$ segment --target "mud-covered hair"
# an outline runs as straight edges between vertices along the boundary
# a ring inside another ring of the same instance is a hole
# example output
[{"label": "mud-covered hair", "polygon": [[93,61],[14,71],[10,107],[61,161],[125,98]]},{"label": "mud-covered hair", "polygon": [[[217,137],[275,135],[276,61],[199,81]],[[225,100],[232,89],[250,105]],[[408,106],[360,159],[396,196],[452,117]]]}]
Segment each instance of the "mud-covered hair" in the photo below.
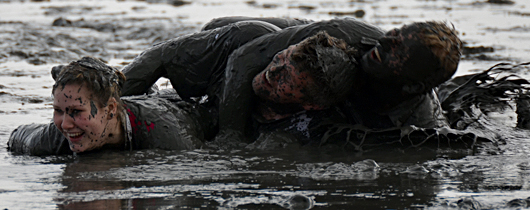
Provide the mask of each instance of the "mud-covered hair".
[{"label": "mud-covered hair", "polygon": [[[459,63],[462,52],[462,42],[458,36],[458,32],[455,30],[454,25],[450,24],[450,26],[447,22],[431,21],[425,22],[416,22],[405,27],[409,30],[418,30],[421,43],[431,51],[436,61],[432,74],[426,78],[419,78],[425,85],[429,89],[437,86],[451,78],[456,71]],[[423,69],[427,71],[431,69]]]},{"label": "mud-covered hair", "polygon": [[315,35],[306,39],[299,43],[300,49],[292,54],[292,60],[295,61],[300,69],[308,71],[317,84],[309,88],[309,100],[314,103],[325,106],[331,106],[345,99],[352,89],[355,73],[354,69],[358,65],[354,57],[358,51],[348,46],[345,41],[332,37],[324,31],[320,31]]},{"label": "mud-covered hair", "polygon": [[52,70],[52,75],[55,81],[52,90],[52,95],[57,88],[62,88],[66,85],[72,84],[85,85],[89,91],[93,93],[91,97],[93,98],[100,107],[106,107],[108,101],[111,97],[115,98],[119,105],[117,115],[120,116],[123,109],[123,104],[120,99],[121,89],[125,80],[124,74],[120,71],[103,63],[101,60],[89,57],[83,57],[82,59],[70,62],[68,65],[55,67]]}]

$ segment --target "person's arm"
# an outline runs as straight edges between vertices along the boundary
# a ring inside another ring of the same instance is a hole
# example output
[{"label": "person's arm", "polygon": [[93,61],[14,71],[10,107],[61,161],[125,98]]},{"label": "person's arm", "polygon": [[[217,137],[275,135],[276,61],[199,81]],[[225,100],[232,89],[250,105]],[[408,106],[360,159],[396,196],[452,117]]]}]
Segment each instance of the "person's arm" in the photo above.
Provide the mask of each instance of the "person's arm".
[{"label": "person's arm", "polygon": [[349,18],[347,19],[336,19],[328,21],[323,21],[301,26],[287,28],[278,32],[262,36],[246,44],[233,52],[228,61],[226,71],[224,87],[220,97],[221,99],[219,116],[220,134],[225,134],[230,135],[234,132],[244,134],[248,131],[246,127],[247,123],[251,116],[253,103],[255,96],[252,89],[252,80],[255,75],[263,70],[270,62],[276,53],[313,35],[323,30],[327,32],[331,36],[342,39],[354,47],[358,45],[363,37],[376,38],[381,36],[384,32],[380,29],[376,27],[354,19]]},{"label": "person's arm", "polygon": [[394,127],[382,129],[372,129],[359,124],[331,124],[324,133],[319,145],[340,145],[344,151],[364,152],[377,151],[384,149],[396,149],[402,151],[422,149],[420,150],[426,150],[430,149],[435,151],[441,149],[463,150],[480,151],[484,149],[488,151],[495,152],[499,150],[498,143],[498,138],[490,131],[481,132],[461,130],[457,130],[445,127],[439,128],[421,128],[409,125],[400,127]]},{"label": "person's arm", "polygon": [[403,126],[412,125],[423,128],[436,128],[448,126],[447,120],[443,114],[440,101],[439,101],[438,97],[434,91],[432,91],[421,95],[419,95],[403,102],[392,108],[389,112],[385,113],[389,118],[392,121],[393,125],[398,127]]},{"label": "person's arm", "polygon": [[202,31],[209,30],[225,26],[234,23],[242,21],[261,21],[270,23],[282,29],[293,26],[309,24],[315,21],[303,19],[287,18],[262,17],[257,17],[235,16],[230,16],[228,17],[222,17],[213,19],[207,23],[203,26]]},{"label": "person's arm", "polygon": [[223,76],[228,56],[236,49],[247,42],[265,34],[276,31],[280,29],[272,24],[260,21],[243,21],[223,27],[212,30],[204,31],[186,35],[165,42],[148,49],[139,56],[130,64],[123,69],[123,71],[127,79],[122,90],[124,96],[133,95],[141,95],[162,76],[168,77],[173,87],[182,98],[186,100],[192,97],[200,97],[206,95],[213,96],[215,92],[218,93],[216,86]]},{"label": "person's arm", "polygon": [[123,68],[123,72],[126,77],[126,80],[123,86],[122,91],[122,96],[137,95],[141,95],[149,92],[152,87],[159,78],[165,76],[167,73],[163,65],[162,54],[165,44],[159,44],[150,48],[143,52],[138,56],[129,64]]},{"label": "person's arm", "polygon": [[20,154],[40,156],[72,154],[73,152],[70,150],[68,142],[61,132],[57,130],[56,126],[51,122],[47,124],[35,124],[21,125],[11,133],[8,143],[8,150],[16,154]]}]

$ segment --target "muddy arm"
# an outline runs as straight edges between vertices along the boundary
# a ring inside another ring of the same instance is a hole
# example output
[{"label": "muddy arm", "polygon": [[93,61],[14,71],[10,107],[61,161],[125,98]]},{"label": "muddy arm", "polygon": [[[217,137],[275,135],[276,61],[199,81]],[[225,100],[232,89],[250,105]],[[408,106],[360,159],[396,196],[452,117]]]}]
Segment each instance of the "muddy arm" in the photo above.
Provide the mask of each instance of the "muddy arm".
[{"label": "muddy arm", "polygon": [[320,145],[332,144],[342,146],[344,150],[348,151],[359,152],[380,151],[384,149],[408,151],[407,150],[417,151],[420,150],[432,150],[436,151],[440,149],[444,150],[448,149],[455,150],[467,150],[475,152],[486,151],[495,152],[499,152],[499,138],[492,131],[478,132],[475,130],[469,131],[455,130],[447,127],[439,128],[421,128],[414,126],[409,126],[395,127],[383,129],[371,129],[359,124],[342,124],[334,124],[325,132]]},{"label": "muddy arm", "polygon": [[127,79],[124,86],[123,95],[139,95],[145,93],[147,89],[159,78],[163,76],[169,78],[173,87],[182,98],[186,100],[192,97],[200,97],[206,95],[213,97],[219,93],[218,88],[220,81],[223,77],[227,59],[231,52],[251,40],[263,35],[281,29],[271,24],[260,21],[244,21],[228,26],[206,31],[199,32],[178,37],[157,45],[145,51],[139,56],[129,65],[125,67],[123,71]]},{"label": "muddy arm", "polygon": [[8,143],[8,150],[16,154],[34,155],[39,156],[72,154],[72,152],[69,148],[68,142],[63,135],[59,132],[54,124],[50,122],[47,124],[35,124],[21,125],[11,133]]},{"label": "muddy arm", "polygon": [[122,70],[126,77],[126,80],[122,89],[122,96],[141,95],[149,92],[152,87],[159,78],[166,76],[167,73],[163,65],[162,54],[164,44],[158,44],[148,49],[134,59],[129,65],[125,66]]}]

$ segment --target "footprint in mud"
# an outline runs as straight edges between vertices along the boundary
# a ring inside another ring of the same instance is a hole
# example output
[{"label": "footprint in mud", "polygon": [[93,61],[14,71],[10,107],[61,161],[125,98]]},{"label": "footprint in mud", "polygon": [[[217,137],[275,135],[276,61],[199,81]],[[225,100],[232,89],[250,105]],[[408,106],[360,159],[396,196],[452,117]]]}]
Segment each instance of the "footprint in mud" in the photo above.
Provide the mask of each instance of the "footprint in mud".
[{"label": "footprint in mud", "polygon": [[530,197],[529,197],[525,199],[514,199],[508,202],[507,201],[506,207],[511,208],[518,208],[518,209],[522,208],[526,208],[530,207]]},{"label": "footprint in mud", "polygon": [[288,198],[286,204],[285,202],[284,207],[288,209],[295,210],[309,209],[313,207],[313,199],[304,195],[296,194]]},{"label": "footprint in mud", "polygon": [[464,198],[457,201],[457,206],[461,209],[467,209],[472,210],[477,209],[481,209],[481,204],[479,202],[472,198]]}]

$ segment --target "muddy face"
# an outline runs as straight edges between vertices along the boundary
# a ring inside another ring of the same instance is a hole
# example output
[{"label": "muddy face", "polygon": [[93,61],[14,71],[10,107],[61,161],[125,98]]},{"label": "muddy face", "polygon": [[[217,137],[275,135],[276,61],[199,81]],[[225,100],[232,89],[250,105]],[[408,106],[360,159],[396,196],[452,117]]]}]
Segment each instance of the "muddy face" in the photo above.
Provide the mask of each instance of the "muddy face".
[{"label": "muddy face", "polygon": [[70,84],[55,90],[53,106],[54,110],[53,119],[55,124],[62,134],[66,137],[70,144],[70,149],[75,152],[79,152],[89,151],[101,147],[106,144],[110,136],[112,136],[109,132],[110,128],[109,123],[112,118],[107,116],[108,111],[108,107],[100,107],[96,102],[91,99],[90,93],[84,85]]},{"label": "muddy face", "polygon": [[308,72],[298,68],[295,62],[292,61],[291,57],[294,51],[298,50],[297,45],[293,45],[288,48],[276,54],[271,62],[264,70],[254,77],[252,85],[255,94],[264,100],[282,104],[293,103],[305,104],[307,101],[308,88],[315,84],[315,83],[312,77]]},{"label": "muddy face", "polygon": [[416,75],[429,73],[430,66],[437,61],[430,50],[421,43],[419,34],[417,28],[405,26],[400,29],[391,30],[379,39],[379,43],[363,56],[362,61],[363,70],[376,78],[393,80],[398,79],[424,78],[426,76]]}]

